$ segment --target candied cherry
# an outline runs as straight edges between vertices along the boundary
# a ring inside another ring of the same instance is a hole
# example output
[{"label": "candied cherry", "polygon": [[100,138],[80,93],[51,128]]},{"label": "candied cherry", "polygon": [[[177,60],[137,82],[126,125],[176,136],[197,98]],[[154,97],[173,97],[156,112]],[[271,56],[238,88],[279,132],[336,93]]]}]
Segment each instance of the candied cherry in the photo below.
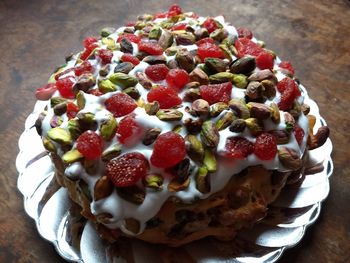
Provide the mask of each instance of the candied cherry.
[{"label": "candied cherry", "polygon": [[201,60],[204,61],[206,57],[207,58],[224,58],[224,54],[222,50],[216,45],[208,42],[206,42],[198,46],[197,53]]},{"label": "candied cherry", "polygon": [[71,77],[65,77],[67,78],[63,78],[56,81],[56,86],[61,96],[65,98],[71,99],[75,98],[75,95],[73,91],[73,86],[74,82],[72,81]]},{"label": "candied cherry", "polygon": [[296,124],[293,129],[293,133],[299,145],[301,145],[305,134],[303,129],[298,125]]},{"label": "candied cherry", "polygon": [[238,37],[241,38],[245,38],[252,39],[253,35],[251,31],[249,29],[241,27],[239,27],[238,29],[237,27]]},{"label": "candied cherry", "polygon": [[209,43],[211,44],[215,44],[215,42],[213,38],[207,37],[202,39],[201,39],[196,42],[197,46],[199,46],[203,44]]},{"label": "candied cherry", "polygon": [[204,85],[200,86],[200,92],[201,98],[207,101],[210,105],[215,103],[218,102],[223,102],[227,103],[231,98],[232,84],[231,82],[227,82],[225,83]]},{"label": "candied cherry", "polygon": [[171,167],[175,165],[185,158],[186,152],[185,142],[182,136],[174,132],[170,131],[158,136],[155,142],[152,154],[150,160],[153,165],[160,168],[167,168]]},{"label": "candied cherry", "polygon": [[151,55],[159,55],[163,54],[163,48],[156,42],[148,41],[150,42],[140,41],[138,44],[139,51],[142,51]]},{"label": "candied cherry", "polygon": [[73,103],[72,102],[68,102],[67,104],[67,108],[66,112],[68,119],[72,119],[72,118],[76,117],[76,116],[79,111],[79,107]]},{"label": "candied cherry", "polygon": [[224,154],[227,157],[237,159],[243,159],[247,157],[248,155],[252,154],[254,150],[254,146],[252,142],[243,137],[231,137],[226,140],[225,148],[226,150]]},{"label": "candied cherry", "polygon": [[93,71],[93,67],[89,61],[85,61],[83,62],[79,65],[74,68],[75,75],[78,76],[83,75],[81,74],[91,72]]},{"label": "candied cherry", "polygon": [[278,66],[283,69],[284,69],[288,70],[293,76],[295,73],[295,71],[291,63],[287,61],[283,61],[281,62],[280,62]]},{"label": "candied cherry", "polygon": [[147,160],[143,154],[136,152],[131,152],[122,155],[109,161],[106,166],[106,175],[116,187],[126,187],[134,185],[138,181],[144,177],[145,177],[149,169],[149,164]]},{"label": "candied cherry", "polygon": [[151,80],[156,81],[160,81],[165,79],[169,71],[169,69],[166,65],[162,64],[154,64],[156,65],[151,65],[146,68],[145,72],[146,74]]},{"label": "candied cherry", "polygon": [[118,44],[121,40],[125,38],[126,39],[129,41],[137,44],[138,43],[141,41],[141,37],[130,33],[124,33],[120,35],[117,39]]},{"label": "candied cherry", "polygon": [[134,114],[131,114],[120,120],[117,130],[117,134],[119,142],[130,146],[135,144],[141,137],[143,132],[142,126],[136,122]]},{"label": "candied cherry", "polygon": [[96,44],[98,40],[94,37],[88,37],[83,40],[83,44],[84,48],[91,50],[94,49]]},{"label": "candied cherry", "polygon": [[159,87],[152,88],[150,92],[147,94],[147,98],[148,102],[150,102],[157,101],[159,104],[161,109],[167,109],[181,104],[182,102],[181,98],[179,97],[177,93],[173,88],[162,86],[157,86]]},{"label": "candied cherry", "polygon": [[287,110],[291,109],[296,98],[300,96],[301,92],[298,86],[294,80],[290,78],[286,77],[277,83],[277,89],[281,94],[280,102],[278,103],[278,107],[282,110]]},{"label": "candied cherry", "polygon": [[172,31],[181,30],[185,30],[187,25],[186,23],[179,23],[175,25],[171,28]]},{"label": "candied cherry", "polygon": [[121,57],[121,61],[124,62],[129,62],[136,66],[137,65],[140,63],[140,60],[136,57],[130,54],[123,54]]},{"label": "candied cherry", "polygon": [[168,11],[168,16],[171,16],[169,17],[179,15],[182,13],[182,10],[180,6],[176,4],[174,4],[171,6],[170,7]]},{"label": "candied cherry", "polygon": [[277,145],[276,138],[271,134],[267,133],[263,133],[258,136],[257,136],[256,140],[254,144],[254,154],[261,160],[269,160],[274,159],[277,153]]},{"label": "candied cherry", "polygon": [[211,33],[217,29],[218,27],[214,19],[212,18],[207,18],[203,23],[203,27],[204,27],[209,31],[207,32]]},{"label": "candied cherry", "polygon": [[96,55],[101,58],[103,64],[107,64],[111,62],[113,56],[113,52],[109,50],[105,49],[101,49],[99,50],[98,50]]},{"label": "candied cherry", "polygon": [[108,111],[109,110],[114,116],[115,117],[121,117],[126,115],[132,112],[137,106],[134,100],[128,95],[124,93],[117,93],[112,96],[105,101],[105,105]]},{"label": "candied cherry", "polygon": [[274,65],[274,58],[272,54],[268,52],[264,51],[263,50],[256,58],[256,63],[257,67],[258,67],[263,70],[264,69],[272,69]]},{"label": "candied cherry", "polygon": [[178,91],[182,90],[185,85],[190,81],[190,79],[189,75],[185,70],[176,68],[177,69],[171,69],[168,73],[166,77],[166,81],[169,87],[176,89]]},{"label": "candied cherry", "polygon": [[50,99],[52,95],[56,92],[57,88],[55,84],[56,83],[49,83],[41,87],[36,90],[35,95],[38,100],[46,100]]},{"label": "candied cherry", "polygon": [[78,138],[77,141],[77,148],[80,153],[87,159],[93,160],[97,159],[101,156],[102,152],[103,146],[102,140],[100,136],[94,132],[90,130],[83,132]]},{"label": "candied cherry", "polygon": [[240,38],[235,41],[235,48],[237,49],[238,55],[236,55],[240,58],[246,55],[249,55],[257,57],[263,50],[260,46],[249,39],[245,38]]},{"label": "candied cherry", "polygon": [[163,13],[158,13],[153,16],[153,20],[157,19],[158,18],[166,18],[168,14],[169,13],[165,12]]}]

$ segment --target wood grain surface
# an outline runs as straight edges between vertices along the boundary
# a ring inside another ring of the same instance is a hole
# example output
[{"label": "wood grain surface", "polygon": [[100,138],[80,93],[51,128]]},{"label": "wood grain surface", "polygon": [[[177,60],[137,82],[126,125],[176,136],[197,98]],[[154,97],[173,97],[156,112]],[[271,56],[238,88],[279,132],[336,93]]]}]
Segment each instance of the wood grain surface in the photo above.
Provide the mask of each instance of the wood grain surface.
[{"label": "wood grain surface", "polygon": [[[348,129],[350,125],[349,117],[350,85],[350,2],[345,0],[327,0],[311,1],[299,0],[263,1],[253,0],[193,1],[177,1],[185,11],[195,11],[203,16],[223,14],[233,25],[249,27],[254,33],[256,37],[265,41],[268,48],[277,52],[281,58],[292,62],[302,83],[307,87],[311,96],[319,105],[321,113],[328,122],[334,147],[333,157],[335,168],[331,183],[331,192],[324,204],[320,218],[308,231],[300,244],[286,252],[280,262],[332,262],[341,263],[350,262],[350,140]],[[137,15],[145,13],[154,13],[168,8],[173,1],[138,1],[134,0],[122,1],[34,0],[30,1],[12,0],[0,0],[0,7],[0,155],[0,262],[63,262],[51,244],[41,238],[36,230],[35,224],[24,212],[22,197],[16,187],[17,174],[15,167],[15,159],[18,152],[18,139],[23,130],[25,117],[32,111],[35,101],[34,92],[36,88],[45,83],[55,67],[63,63],[65,55],[81,50],[81,42],[84,37],[97,34],[101,28],[108,25],[117,27],[135,19]]]}]

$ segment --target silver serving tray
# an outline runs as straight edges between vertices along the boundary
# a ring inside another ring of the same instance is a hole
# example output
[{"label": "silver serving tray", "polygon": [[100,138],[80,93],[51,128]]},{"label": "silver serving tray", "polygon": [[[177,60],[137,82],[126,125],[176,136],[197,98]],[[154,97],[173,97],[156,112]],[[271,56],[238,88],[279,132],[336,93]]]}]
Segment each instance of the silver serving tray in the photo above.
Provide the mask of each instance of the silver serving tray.
[{"label": "silver serving tray", "polygon": [[[296,245],[302,238],[307,228],[316,221],[320,213],[322,201],[326,198],[329,192],[329,179],[333,171],[333,163],[331,158],[332,144],[329,138],[326,143],[320,148],[310,151],[311,159],[316,163],[323,163],[325,169],[318,173],[306,176],[305,180],[297,187],[285,187],[280,196],[270,207],[267,218],[252,228],[241,231],[235,240],[230,242],[221,242],[211,239],[197,241],[184,247],[197,262],[207,263],[212,262],[275,262],[281,257],[285,250]],[[91,223],[83,221],[81,238],[77,238],[79,244],[74,243],[69,235],[71,227],[70,212],[71,203],[66,188],[57,188],[52,195],[45,195],[54,175],[54,167],[48,155],[46,155],[41,140],[33,126],[35,121],[47,102],[37,101],[34,110],[27,118],[25,124],[25,129],[19,140],[19,153],[16,160],[16,165],[19,175],[17,185],[24,198],[24,207],[28,215],[34,219],[39,233],[44,238],[53,243],[58,253],[67,261],[89,263],[126,262],[122,259],[106,256],[107,244],[101,240]],[[160,262],[159,251],[155,246],[134,240],[131,245],[136,263],[147,262]],[[308,97],[306,90],[302,86],[305,102],[311,106],[311,114],[317,117],[316,129],[322,125],[326,125],[324,119],[320,116],[317,104]]]}]

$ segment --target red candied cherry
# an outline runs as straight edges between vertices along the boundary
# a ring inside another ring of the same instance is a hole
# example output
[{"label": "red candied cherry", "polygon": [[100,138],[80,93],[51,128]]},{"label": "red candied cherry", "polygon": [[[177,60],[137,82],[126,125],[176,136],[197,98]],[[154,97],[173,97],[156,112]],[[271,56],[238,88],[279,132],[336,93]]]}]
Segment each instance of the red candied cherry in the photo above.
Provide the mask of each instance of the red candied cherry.
[{"label": "red candied cherry", "polygon": [[225,146],[226,152],[223,154],[227,157],[237,159],[243,159],[247,157],[248,155],[252,154],[254,150],[254,146],[252,142],[243,137],[231,137],[226,140],[226,142]]},{"label": "red candied cherry", "polygon": [[166,81],[169,87],[176,89],[178,91],[182,90],[183,88],[190,80],[189,74],[184,70],[182,69],[171,69],[168,73],[166,77]]},{"label": "red candied cherry", "polygon": [[87,93],[95,96],[101,96],[104,94],[100,91],[98,90],[100,89],[91,89],[87,91]]},{"label": "red candied cherry", "polygon": [[136,22],[128,22],[124,25],[127,27],[134,27],[136,24]]},{"label": "red candied cherry", "polygon": [[56,86],[61,96],[65,98],[71,99],[75,98],[75,95],[73,91],[73,86],[74,82],[72,81],[71,77],[65,77],[67,78],[63,78],[56,81]]},{"label": "red candied cherry", "polygon": [[207,37],[202,39],[201,39],[196,42],[197,46],[199,46],[203,44],[209,43],[211,44],[215,44],[215,42],[213,38]]},{"label": "red candied cherry", "polygon": [[160,81],[165,79],[169,71],[169,69],[166,65],[162,64],[157,64],[155,65],[151,65],[146,68],[145,72],[146,74],[151,80],[156,81]]},{"label": "red candied cherry", "polygon": [[293,133],[299,145],[301,145],[305,134],[303,129],[298,125],[296,124],[293,129]]},{"label": "red candied cherry", "polygon": [[170,17],[174,16],[179,15],[182,13],[182,10],[180,6],[176,4],[174,4],[171,6],[170,7],[168,11],[168,16]]},{"label": "red candied cherry", "polygon": [[55,77],[54,77],[56,81],[63,76],[69,73],[74,70],[74,68],[71,68],[67,69],[55,75]]},{"label": "red candied cherry", "polygon": [[149,169],[149,164],[147,160],[143,154],[136,152],[131,152],[122,155],[116,158],[109,161],[106,166],[106,175],[116,187],[126,187],[134,185],[138,181],[144,177],[145,177]]},{"label": "red candied cherry", "polygon": [[142,41],[138,43],[139,52],[140,51],[142,51],[151,55],[159,55],[163,54],[163,48],[156,42],[148,42]]},{"label": "red candied cherry", "polygon": [[150,92],[147,94],[147,98],[148,102],[150,102],[157,101],[159,104],[161,109],[167,109],[181,104],[182,102],[181,98],[180,98],[175,90],[169,87],[161,86],[157,86],[159,87],[152,88]]},{"label": "red candied cherry", "polygon": [[252,39],[253,35],[251,31],[249,29],[241,27],[239,27],[238,29],[237,27],[238,37],[241,38],[245,38]]},{"label": "red candied cherry", "polygon": [[100,136],[94,132],[90,130],[83,132],[78,138],[77,141],[77,148],[80,153],[87,159],[93,160],[97,159],[101,156],[103,148],[103,145],[102,140]]},{"label": "red candied cherry", "polygon": [[89,61],[84,61],[84,62],[74,68],[75,75],[78,76],[82,75],[84,73],[91,72],[93,71],[93,67],[90,63]]},{"label": "red candied cherry", "polygon": [[96,55],[101,58],[103,64],[107,64],[111,62],[113,56],[113,52],[109,50],[105,49],[101,49],[99,50],[98,50]]},{"label": "red candied cherry", "polygon": [[142,126],[135,121],[135,116],[136,115],[132,114],[125,117],[119,122],[119,127],[118,125],[117,132],[118,140],[123,144],[132,145],[138,141],[142,135],[143,131]]},{"label": "red candied cherry", "polygon": [[166,18],[168,14],[167,12],[162,12],[164,13],[157,13],[153,15],[153,20],[154,20],[158,18]]},{"label": "red candied cherry", "polygon": [[278,66],[283,69],[284,69],[288,70],[293,76],[295,73],[295,71],[291,63],[287,61],[283,61],[281,62],[280,62]]},{"label": "red candied cherry", "polygon": [[203,27],[204,27],[209,31],[207,32],[211,33],[217,29],[218,27],[214,19],[212,18],[207,18],[203,23]]},{"label": "red candied cherry", "polygon": [[277,89],[281,94],[280,103],[279,101],[278,105],[281,110],[289,110],[292,106],[295,99],[301,95],[301,92],[298,86],[294,80],[290,78],[286,77],[277,83]]},{"label": "red candied cherry", "polygon": [[268,133],[261,133],[256,139],[254,146],[254,154],[261,160],[270,160],[274,158],[277,153],[277,145],[276,138],[272,135]]},{"label": "red candied cherry", "polygon": [[235,48],[237,49],[238,55],[236,55],[240,58],[246,55],[257,56],[262,52],[263,52],[263,49],[258,45],[249,39],[245,38],[240,38],[235,41]]},{"label": "red candied cherry", "polygon": [[224,53],[217,45],[207,42],[198,46],[197,53],[201,60],[204,61],[206,57],[207,58],[224,58]]},{"label": "red candied cherry", "polygon": [[109,110],[117,119],[117,117],[121,117],[126,115],[132,112],[137,106],[134,100],[128,95],[124,93],[117,93],[112,96],[105,101],[105,105],[108,111]]},{"label": "red candied cherry", "polygon": [[264,69],[272,69],[274,65],[274,58],[272,54],[268,52],[264,51],[263,50],[256,58],[256,63],[257,67],[263,70]]},{"label": "red candied cherry", "polygon": [[128,33],[124,33],[120,35],[117,40],[118,43],[122,41],[121,40],[125,38],[126,39],[129,41],[137,44],[138,43],[141,41],[141,37],[133,34]]},{"label": "red candied cherry", "polygon": [[218,102],[223,102],[227,103],[231,98],[232,84],[231,82],[227,82],[225,83],[204,85],[200,86],[200,92],[201,98],[207,101],[210,105],[215,103]]},{"label": "red candied cherry", "polygon": [[52,95],[56,92],[57,88],[55,84],[56,83],[49,83],[41,87],[36,90],[35,95],[38,100],[46,100],[50,99]]},{"label": "red candied cherry", "polygon": [[187,25],[186,23],[181,23],[174,25],[171,29],[172,31],[181,30],[185,30]]},{"label": "red candied cherry", "polygon": [[185,158],[186,154],[186,150],[185,143],[183,137],[176,133],[171,131],[169,131],[158,136],[154,144],[153,152],[150,159],[151,163],[155,166],[161,168],[167,168],[171,167],[175,165]]},{"label": "red candied cherry", "polygon": [[72,118],[76,117],[76,116],[79,111],[79,107],[73,103],[72,102],[68,102],[67,104],[67,108],[66,112],[68,119],[72,119]]},{"label": "red candied cherry", "polygon": [[88,37],[83,40],[83,45],[85,49],[87,49],[91,50],[95,48],[94,46],[95,46],[97,41],[99,41],[94,37]]},{"label": "red candied cherry", "polygon": [[295,96],[294,91],[290,89],[286,89],[282,94],[280,98],[280,102],[278,104],[279,109],[285,111],[287,111],[291,109],[295,100],[296,97]]},{"label": "red candied cherry", "polygon": [[137,65],[140,63],[140,60],[136,57],[130,54],[126,54],[128,53],[124,54],[121,57],[121,61],[124,62],[129,62],[136,66]]},{"label": "red candied cherry", "polygon": [[281,93],[285,92],[284,91],[289,89],[292,90],[295,95],[300,96],[300,91],[297,85],[294,80],[288,77],[286,77],[277,83],[277,90]]}]

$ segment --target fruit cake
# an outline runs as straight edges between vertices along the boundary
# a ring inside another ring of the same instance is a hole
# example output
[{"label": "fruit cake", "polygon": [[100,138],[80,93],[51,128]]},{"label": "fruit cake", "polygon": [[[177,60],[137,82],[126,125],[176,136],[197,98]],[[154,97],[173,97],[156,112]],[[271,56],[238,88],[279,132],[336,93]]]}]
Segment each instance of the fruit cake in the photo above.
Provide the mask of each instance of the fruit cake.
[{"label": "fruit cake", "polygon": [[141,15],[135,21],[117,29],[109,27],[102,29],[99,37],[88,37],[83,40],[83,51],[66,58],[66,63],[57,69],[46,84],[36,90],[36,98],[47,102],[47,106],[37,119],[35,126],[55,167],[55,178],[60,185],[67,188],[70,198],[78,204],[84,217],[94,223],[102,237],[112,243],[122,237],[135,238],[148,242],[178,246],[209,236],[222,240],[232,240],[240,229],[254,225],[266,215],[269,204],[273,202],[287,183],[301,180],[308,150],[321,146],[327,139],[329,131],[325,126],[313,133],[315,118],[309,114],[310,107],[304,103],[303,89],[297,79],[291,63],[282,61],[247,29],[234,27],[222,17],[202,17],[192,12],[185,12],[177,5],[173,5],[167,12]]}]

